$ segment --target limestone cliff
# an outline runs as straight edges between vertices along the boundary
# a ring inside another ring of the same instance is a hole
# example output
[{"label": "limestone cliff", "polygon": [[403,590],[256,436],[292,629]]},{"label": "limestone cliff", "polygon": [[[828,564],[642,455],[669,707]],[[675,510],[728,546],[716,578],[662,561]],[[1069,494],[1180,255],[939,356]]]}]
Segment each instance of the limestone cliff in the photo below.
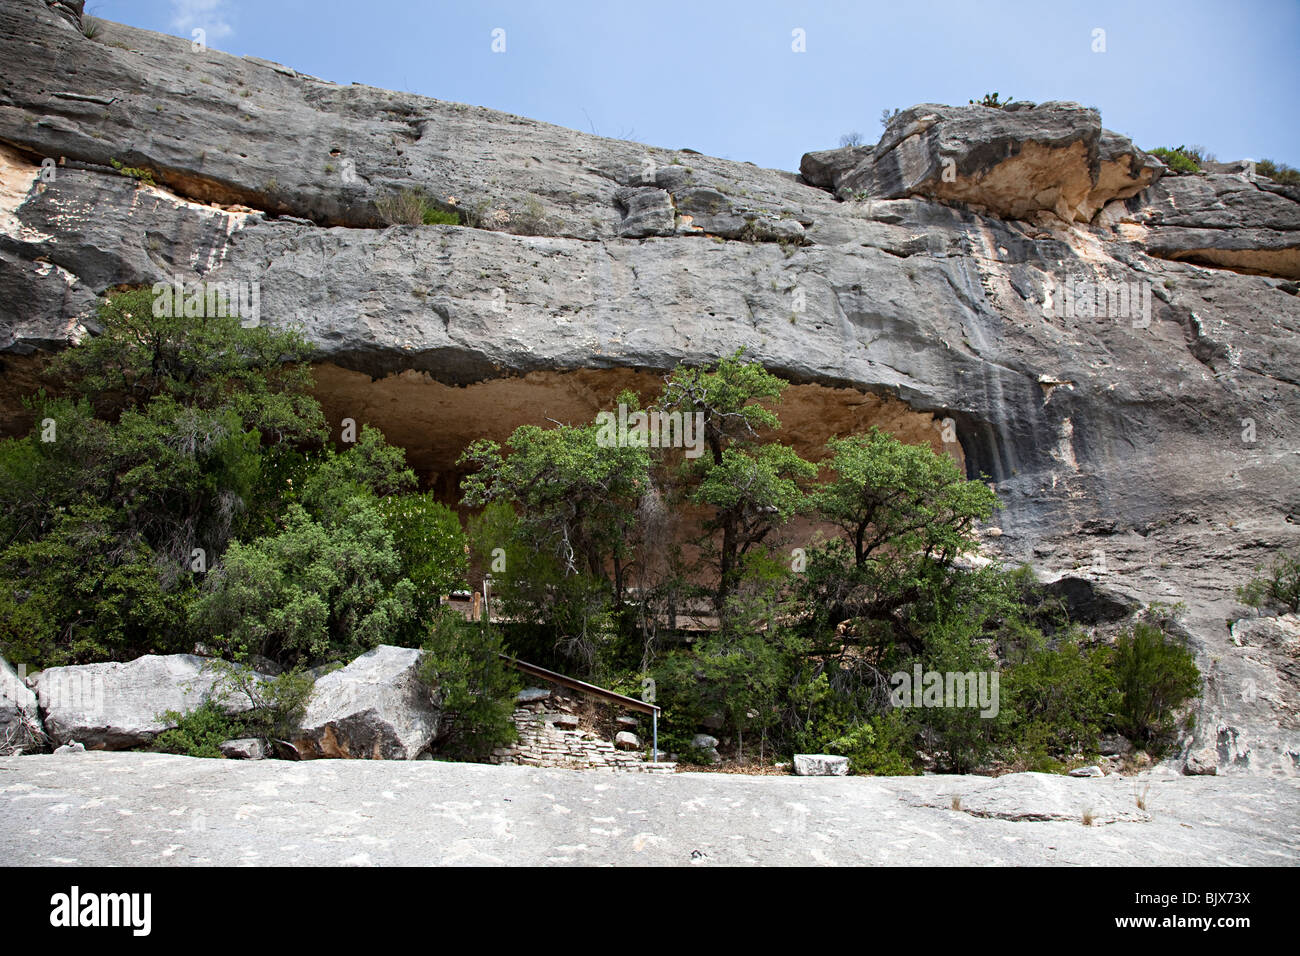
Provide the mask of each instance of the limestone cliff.
[{"label": "limestone cliff", "polygon": [[[1139,600],[1182,601],[1208,684],[1194,747],[1218,746],[1223,767],[1294,773],[1300,758],[1300,674],[1292,645],[1233,643],[1226,622],[1243,614],[1232,589],[1277,548],[1300,540],[1300,192],[1231,166],[1206,175],[1174,175],[1077,103],[1012,104],[1012,109],[919,105],[896,116],[877,145],[808,153],[799,174],[598,137],[480,108],[360,86],[338,86],[265,61],[191,49],[189,42],[110,23],[96,40],[81,34],[75,1],[11,0],[0,7],[0,424],[10,431],[25,423],[17,397],[33,389],[41,358],[93,329],[93,305],[108,288],[181,279],[259,282],[261,322],[300,325],[319,350],[318,389],[330,415],[378,423],[440,490],[452,489],[455,456],[475,436],[504,437],[518,423],[588,418],[628,384],[651,388],[677,362],[710,360],[740,347],[794,383],[784,435],[807,454],[830,436],[879,424],[942,445],[940,423],[951,418],[968,472],[994,481],[1005,505],[988,550],[1032,562],[1042,575],[1086,577]],[[412,187],[471,225],[384,227],[377,203]],[[154,186],[118,173],[112,162],[153,171]]]}]

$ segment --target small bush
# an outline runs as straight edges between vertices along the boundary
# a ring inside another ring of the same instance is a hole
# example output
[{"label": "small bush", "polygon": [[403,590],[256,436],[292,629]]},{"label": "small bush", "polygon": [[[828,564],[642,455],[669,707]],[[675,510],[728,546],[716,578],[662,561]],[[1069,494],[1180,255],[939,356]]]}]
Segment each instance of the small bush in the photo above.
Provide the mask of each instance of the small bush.
[{"label": "small bush", "polygon": [[1258,608],[1270,604],[1283,607],[1294,613],[1300,610],[1300,554],[1290,555],[1284,554],[1276,557],[1267,572],[1253,578],[1245,585],[1237,589],[1238,598],[1245,604]]},{"label": "small bush", "polygon": [[914,764],[915,749],[913,745],[914,731],[897,709],[854,726],[848,733],[827,743],[824,748],[828,753],[848,756],[851,773],[862,775],[885,775],[892,776],[917,774]]},{"label": "small bush", "polygon": [[969,105],[979,105],[987,107],[1003,109],[1011,103],[1013,100],[1010,96],[1004,100],[999,98],[999,92],[994,92],[990,94],[986,93],[978,103],[974,100],[969,100]]},{"label": "small bush", "polygon": [[517,208],[510,216],[511,232],[523,235],[541,235],[545,233],[549,225],[544,206],[535,196],[528,196],[524,201],[521,208]]},{"label": "small bush", "polygon": [[423,225],[460,225],[460,218],[457,213],[443,210],[433,206],[426,206],[422,218]]},{"label": "small bush", "polygon": [[1184,146],[1180,146],[1172,149],[1163,147],[1155,148],[1148,152],[1157,157],[1175,172],[1192,174],[1200,172],[1200,164],[1202,159],[1199,153]]},{"label": "small bush", "polygon": [[304,712],[314,690],[314,680],[296,667],[271,679],[263,679],[249,667],[224,661],[212,661],[209,666],[216,669],[218,676],[211,696],[214,700],[224,702],[233,698],[245,700],[251,708],[235,720],[239,732],[236,736],[248,737],[281,738],[289,736]]},{"label": "small bush", "polygon": [[238,720],[227,714],[215,702],[207,701],[194,710],[184,714],[174,711],[164,712],[160,718],[175,726],[162,732],[154,739],[151,749],[159,752],[206,758],[221,758],[220,745],[224,741],[242,736],[242,728]]},{"label": "small bush", "polygon": [[1267,159],[1262,159],[1255,164],[1255,171],[1257,175],[1266,177],[1277,183],[1287,185],[1300,185],[1300,171],[1285,164],[1279,164]]},{"label": "small bush", "polygon": [[444,210],[429,200],[420,188],[411,188],[382,197],[375,202],[375,207],[382,221],[389,225],[459,225],[461,221],[457,213]]},{"label": "small bush", "polygon": [[126,166],[114,158],[109,160],[112,167],[122,175],[150,185],[156,185],[153,170],[146,167],[139,168]]},{"label": "small bush", "polygon": [[1130,739],[1157,753],[1175,730],[1174,712],[1188,701],[1198,697],[1200,690],[1200,674],[1190,650],[1172,639],[1163,629],[1145,621],[1139,621],[1129,630],[1121,634],[1114,648],[1113,672],[1119,696],[1115,727]]},{"label": "small bush", "polygon": [[[305,709],[315,686],[312,678],[295,669],[270,679],[264,679],[247,666],[219,660],[208,663],[218,673],[210,698],[197,708],[186,713],[167,711],[159,718],[174,726],[158,735],[153,742],[151,750],[197,757],[221,758],[220,744],[226,740],[252,737],[276,739],[289,736]],[[222,705],[233,700],[247,701],[250,709],[238,714],[228,714]]]},{"label": "small bush", "polygon": [[1018,757],[1036,771],[1053,772],[1059,769],[1059,758],[1076,753],[1089,753],[1097,750],[1098,738],[1117,704],[1114,677],[1111,671],[1113,655],[1109,648],[1090,649],[1082,645],[1077,634],[1069,634],[1051,648],[1039,635],[1033,635],[1016,665],[1004,668],[1002,686],[1009,718],[1008,737]]},{"label": "small bush", "polygon": [[516,673],[501,657],[503,647],[499,632],[488,624],[467,624],[457,612],[444,608],[433,619],[419,667],[419,678],[429,686],[442,713],[439,738],[435,743],[439,751],[449,755],[475,759],[485,758],[493,749],[507,745],[517,738],[513,721],[514,699],[521,686]]}]

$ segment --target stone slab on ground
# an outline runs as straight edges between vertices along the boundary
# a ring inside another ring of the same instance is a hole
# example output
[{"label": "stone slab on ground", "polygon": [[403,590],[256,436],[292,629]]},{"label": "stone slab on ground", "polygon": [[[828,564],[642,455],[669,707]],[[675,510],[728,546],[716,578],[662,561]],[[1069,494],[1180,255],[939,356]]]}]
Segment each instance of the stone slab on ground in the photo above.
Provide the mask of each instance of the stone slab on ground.
[{"label": "stone slab on ground", "polygon": [[843,756],[819,754],[796,754],[794,758],[794,771],[797,776],[844,776],[848,774],[848,758]]},{"label": "stone slab on ground", "polygon": [[[1189,777],[1170,772],[1088,779],[1019,773],[999,778],[947,776],[819,779],[710,773],[618,774],[426,761],[321,761],[303,762],[206,760],[150,753],[90,752],[71,756],[36,755],[0,758],[0,858],[13,865],[743,865],[1300,865],[1300,779],[1243,776]],[[1072,816],[1088,809],[1134,807],[1143,793],[1147,817],[1086,827]]]}]

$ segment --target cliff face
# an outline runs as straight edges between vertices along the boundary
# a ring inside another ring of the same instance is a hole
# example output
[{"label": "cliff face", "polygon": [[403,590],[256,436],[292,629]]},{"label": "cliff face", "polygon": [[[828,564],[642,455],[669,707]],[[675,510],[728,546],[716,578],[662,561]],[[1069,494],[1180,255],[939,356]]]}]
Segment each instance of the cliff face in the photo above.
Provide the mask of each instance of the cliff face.
[{"label": "cliff face", "polygon": [[[1300,516],[1300,193],[1230,165],[1208,175],[1176,177],[1077,103],[1014,104],[1013,110],[921,104],[895,117],[876,146],[808,153],[797,174],[589,135],[474,107],[354,85],[344,88],[265,61],[191,49],[189,42],[113,24],[93,41],[76,29],[76,4],[13,0],[0,7],[0,427],[17,428],[41,358],[93,328],[93,305],[107,288],[168,280],[258,282],[261,322],[300,325],[319,350],[318,389],[330,415],[378,423],[442,489],[454,486],[453,460],[472,437],[504,437],[518,423],[589,417],[628,384],[648,387],[679,361],[705,361],[741,348],[793,382],[784,435],[803,451],[877,422],[942,448],[940,422],[950,417],[969,472],[989,475],[1006,506],[988,549],[1032,562],[1042,574],[1085,576],[1141,600],[1183,601],[1209,684],[1194,746],[1219,746],[1224,765],[1295,773],[1300,747],[1295,648],[1233,644],[1224,621],[1242,615],[1232,589],[1278,546],[1296,546]],[[411,187],[474,226],[382,226],[377,202]],[[111,161],[153,170],[155,187],[118,174]]]}]

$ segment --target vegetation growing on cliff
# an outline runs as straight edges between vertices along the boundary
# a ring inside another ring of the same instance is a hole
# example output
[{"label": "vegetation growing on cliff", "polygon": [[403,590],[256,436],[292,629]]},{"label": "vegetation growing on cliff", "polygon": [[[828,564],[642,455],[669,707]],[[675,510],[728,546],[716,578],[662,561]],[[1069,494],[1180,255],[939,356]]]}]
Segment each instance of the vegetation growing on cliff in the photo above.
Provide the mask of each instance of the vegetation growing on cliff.
[{"label": "vegetation growing on cliff", "polygon": [[1300,554],[1281,553],[1275,557],[1267,569],[1261,568],[1259,574],[1237,590],[1238,597],[1245,603],[1258,609],[1270,605],[1280,607],[1293,613],[1300,612]]},{"label": "vegetation growing on cliff", "polygon": [[1180,146],[1173,148],[1159,147],[1148,151],[1153,155],[1157,157],[1176,173],[1194,174],[1200,172],[1201,166],[1204,161],[1200,149],[1193,147]]},{"label": "vegetation growing on cliff", "polygon": [[[644,410],[637,396],[620,395],[628,419],[651,427],[621,444],[602,443],[597,423],[518,429],[505,444],[479,443],[462,460],[478,470],[465,481],[466,504],[488,507],[471,538],[475,567],[493,566],[492,586],[510,645],[525,657],[631,692],[651,681],[664,710],[660,743],[682,754],[703,756],[692,741],[703,725],[729,742],[731,753],[759,758],[796,752],[844,752],[860,772],[906,772],[922,764],[966,772],[994,760],[1037,769],[1060,769],[1073,755],[1095,753],[1101,733],[1124,730],[1155,751],[1173,740],[1178,716],[1197,680],[1189,652],[1152,623],[1113,646],[1075,626],[1039,593],[1028,571],[974,564],[975,527],[994,513],[995,495],[983,481],[965,479],[949,457],[876,431],[831,441],[820,469],[778,440],[777,406],[786,383],[739,354],[703,367],[675,369],[655,404]],[[898,706],[894,677],[912,673],[996,675],[1002,680],[997,707]],[[650,441],[656,420],[675,413],[697,421],[697,456]],[[795,516],[807,516],[839,530],[829,541],[795,537]],[[1148,700],[1137,687],[1163,686]]]},{"label": "vegetation growing on cliff", "polygon": [[[977,560],[975,528],[993,515],[997,498],[983,480],[966,478],[948,456],[877,431],[834,439],[807,460],[783,440],[777,410],[787,383],[739,353],[701,367],[675,368],[658,396],[619,395],[620,410],[586,423],[520,427],[503,444],[480,440],[466,450],[463,507],[477,511],[466,534],[456,513],[418,488],[402,452],[371,427],[331,443],[299,335],[222,320],[156,317],[146,289],[110,295],[99,312],[102,333],[67,351],[54,366],[67,394],[31,400],[37,424],[27,437],[0,442],[0,654],[36,667],[217,647],[231,662],[265,657],[291,670],[283,688],[238,721],[211,710],[188,715],[158,746],[205,753],[239,728],[265,735],[302,701],[300,668],[352,658],[379,643],[424,648],[422,671],[444,711],[443,752],[478,758],[510,739],[514,679],[499,655],[512,654],[632,693],[653,686],[663,709],[661,745],[708,759],[692,738],[708,726],[731,755],[765,760],[795,752],[843,753],[858,772],[968,771],[995,763],[1049,770],[1096,751],[1100,734],[1121,731],[1154,751],[1175,737],[1182,708],[1200,683],[1191,656],[1157,617],[1136,625],[1113,644],[1072,624],[1023,571]],[[483,580],[495,623],[466,624],[440,606],[439,595]],[[970,702],[931,701],[932,676],[970,675]],[[900,675],[918,683],[902,693]]]},{"label": "vegetation growing on cliff", "polygon": [[329,448],[323,414],[312,395],[307,346],[295,332],[242,327],[237,318],[155,317],[149,289],[110,295],[97,316],[104,331],[64,353],[52,368],[66,396],[37,395],[30,404],[37,423],[28,436],[0,442],[0,648],[10,661],[41,667],[191,650],[196,642],[257,652],[287,666],[347,658],[380,642],[419,644],[429,590],[443,591],[463,580],[464,540],[454,513],[414,491],[415,481],[401,450],[387,445],[379,432],[363,427],[358,441]]},{"label": "vegetation growing on cliff", "polygon": [[1255,165],[1256,174],[1267,177],[1278,183],[1286,185],[1300,185],[1300,171],[1284,163],[1277,163],[1268,159],[1261,159]]}]

